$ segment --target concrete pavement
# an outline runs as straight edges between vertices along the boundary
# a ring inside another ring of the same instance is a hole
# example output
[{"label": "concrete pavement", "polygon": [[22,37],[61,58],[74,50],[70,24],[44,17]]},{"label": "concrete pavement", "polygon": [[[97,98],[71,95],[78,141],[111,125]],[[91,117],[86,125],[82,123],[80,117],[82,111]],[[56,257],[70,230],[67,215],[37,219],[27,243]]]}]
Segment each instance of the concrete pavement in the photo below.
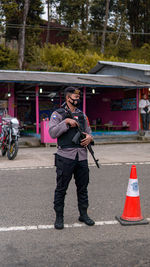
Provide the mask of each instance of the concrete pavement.
[{"label": "concrete pavement", "polygon": [[[95,155],[96,159],[98,158],[100,164],[109,164],[129,162],[130,163],[139,162],[137,163],[147,162],[147,164],[150,164],[150,143],[143,143],[137,144],[130,143],[132,144],[121,144],[95,145],[93,148]],[[24,148],[20,147],[18,153],[17,157],[13,160],[9,160],[6,156],[4,157],[0,156],[0,168],[13,168],[20,167],[18,168],[43,167],[50,167],[54,166],[54,154],[58,149],[55,147],[29,147]],[[89,164],[94,166],[94,162],[90,154],[89,157]]]}]

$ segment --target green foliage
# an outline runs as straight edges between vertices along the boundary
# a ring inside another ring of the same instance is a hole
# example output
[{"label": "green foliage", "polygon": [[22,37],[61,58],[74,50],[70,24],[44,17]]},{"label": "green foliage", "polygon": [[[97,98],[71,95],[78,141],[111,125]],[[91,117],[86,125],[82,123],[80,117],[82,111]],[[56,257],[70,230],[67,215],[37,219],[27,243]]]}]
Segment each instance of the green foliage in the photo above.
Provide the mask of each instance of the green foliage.
[{"label": "green foliage", "polygon": [[119,45],[112,45],[112,47],[111,47],[113,50],[113,55],[123,59],[127,59],[129,54],[130,53],[132,49],[131,42],[126,40],[123,40],[123,39],[119,41],[118,44]]},{"label": "green foliage", "polygon": [[46,45],[42,48],[36,47],[31,51],[33,51],[31,56],[32,58],[32,64],[28,65],[28,69],[33,69],[51,71],[77,73],[86,73],[93,67],[97,64],[97,62],[100,58],[100,57],[97,53],[91,54],[88,50],[84,53],[75,51],[71,48],[66,47],[62,44],[61,46],[57,44],[58,45]]},{"label": "green foliage", "polygon": [[0,45],[0,69],[15,69],[17,65],[17,53],[13,50],[9,50],[11,49],[6,48],[2,45]]},{"label": "green foliage", "polygon": [[141,50],[140,48],[142,58],[147,61],[147,59],[150,63],[150,44],[146,43],[141,47]]},{"label": "green foliage", "polygon": [[106,55],[101,54],[93,51],[88,50],[82,51],[76,51],[69,47],[65,47],[64,45],[60,45],[56,44],[58,45],[46,45],[42,48],[41,48],[37,46],[32,49],[30,55],[31,63],[27,65],[29,70],[36,70],[47,71],[58,72],[79,73],[87,73],[96,65],[98,61],[102,60],[103,61],[123,61],[123,59],[114,55],[113,56],[113,51],[112,49],[110,54],[106,53]]},{"label": "green foliage", "polygon": [[[103,28],[104,19],[106,14],[105,15],[106,5],[106,1],[104,0],[93,0],[92,2],[91,0],[90,12],[91,16],[90,21],[90,26],[92,30],[102,30]],[[109,15],[111,18],[111,12],[113,8],[113,2],[115,1],[110,0],[109,7]]]},{"label": "green foliage", "polygon": [[148,44],[144,44],[140,49],[138,48],[133,49],[132,47],[132,49],[128,56],[128,57],[131,61],[133,63],[146,64],[150,64],[150,45]]},{"label": "green foliage", "polygon": [[27,25],[30,25],[30,27],[27,27],[26,30],[26,47],[25,51],[28,56],[28,51],[35,45],[39,45],[41,42],[40,38],[41,36],[41,31],[42,31],[39,26],[42,25],[42,20],[40,16],[43,14],[43,9],[42,0],[33,0],[35,1],[30,1],[29,12],[27,18]]},{"label": "green foliage", "polygon": [[[19,32],[20,26],[22,23],[22,19],[24,3],[24,0],[1,0],[1,13],[3,18],[6,22],[6,26],[5,35],[7,41],[10,40],[14,39],[18,40],[19,36]],[[33,27],[40,25],[41,21],[40,15],[43,13],[43,9],[42,0],[35,0],[33,1],[29,1],[29,12],[27,18],[27,25],[30,25],[30,27],[27,27],[26,32],[26,42],[30,42],[33,35],[37,35],[37,37],[40,30],[36,28],[36,29]],[[35,39],[36,38],[33,39],[37,41],[34,43],[37,44],[38,43],[37,38]]]},{"label": "green foliage", "polygon": [[74,24],[72,23],[78,24],[79,20],[79,13],[80,5],[80,1],[67,0],[63,1],[65,0],[58,0],[56,1],[57,3],[57,11],[59,15],[60,19],[63,19],[67,25],[68,26],[70,27]]},{"label": "green foliage", "polygon": [[145,43],[150,43],[150,40],[149,35],[143,33],[149,33],[150,29],[150,19],[149,15],[150,9],[150,1],[148,0],[143,0],[145,1],[139,0],[131,0],[133,1],[127,0],[127,15],[129,19],[129,21],[130,31],[136,33],[142,33],[140,34],[133,34],[131,37],[131,39],[133,47],[140,47]]},{"label": "green foliage", "polygon": [[56,4],[57,8],[56,9],[59,16],[59,21],[64,21],[67,26],[71,27],[75,25],[83,29],[85,28],[85,23],[87,15],[85,9],[86,11],[86,6],[88,6],[88,0],[58,0],[54,1],[58,4]]},{"label": "green foliage", "polygon": [[[42,48],[38,46],[32,46],[32,49],[28,49],[28,55],[26,55],[26,61],[25,68],[26,70],[49,71],[55,72],[78,73],[87,73],[96,65],[98,61],[107,61],[126,62],[131,63],[150,64],[150,44],[144,44],[141,49],[132,49],[130,42],[124,43],[121,42],[118,46],[110,45],[112,46],[107,46],[105,56],[93,50],[75,51],[71,47],[67,47],[63,45],[46,45]],[[16,51],[8,49],[3,47],[5,46],[0,46],[0,69],[17,69],[17,55]]]},{"label": "green foliage", "polygon": [[102,1],[98,0],[93,0],[92,4],[90,8],[91,16],[90,25],[92,29],[101,30],[103,27],[103,21],[105,14],[105,1],[103,0]]},{"label": "green foliage", "polygon": [[[150,39],[148,34],[150,31],[150,0],[122,0],[110,0],[109,7],[108,21],[105,45],[107,46],[114,45],[116,55],[124,58],[130,54],[130,47],[126,48],[123,43],[124,41],[129,43],[129,38],[134,48],[141,48],[145,43],[150,44]],[[69,39],[69,46],[76,51],[83,51],[89,48],[89,35],[94,35],[93,41],[95,45],[100,46],[102,34],[106,14],[106,0],[49,0],[50,6],[59,22],[69,27],[75,28],[76,26],[77,30],[74,37],[72,32]],[[22,22],[22,17],[24,4],[24,0],[0,0],[0,21],[2,21],[5,26],[5,30],[6,42],[13,39],[18,40],[19,36],[19,29]],[[45,0],[36,0],[32,1],[30,0],[29,12],[27,17],[26,38],[26,43],[27,47],[26,51],[26,55],[28,55],[30,50],[33,45],[40,45],[40,28],[36,28],[42,24],[41,16],[43,12],[43,5],[49,1]],[[124,33],[130,32],[135,33],[126,35],[122,43],[118,44],[119,32]],[[84,34],[85,29],[88,33],[88,36]],[[116,41],[118,45],[117,50],[115,47]],[[110,31],[114,32],[111,35]],[[82,30],[82,33],[79,31]]]},{"label": "green foliage", "polygon": [[33,60],[33,65],[36,66],[40,66],[41,71],[42,70],[53,71],[62,71],[67,72],[71,71],[75,72],[73,70],[78,63],[78,56],[70,47],[70,49],[66,47],[58,45],[46,45],[42,48],[36,47],[33,52],[32,56]]},{"label": "green foliage", "polygon": [[70,34],[69,36],[68,43],[68,44],[73,50],[78,51],[85,51],[90,45],[90,43],[88,39],[87,35],[81,32],[76,30],[77,29],[73,29]]},{"label": "green foliage", "polygon": [[85,54],[82,57],[80,69],[80,73],[88,73],[90,70],[91,69],[96,66],[97,62],[100,60],[104,60],[103,55],[99,55],[95,52],[96,53],[91,53],[88,49]]}]

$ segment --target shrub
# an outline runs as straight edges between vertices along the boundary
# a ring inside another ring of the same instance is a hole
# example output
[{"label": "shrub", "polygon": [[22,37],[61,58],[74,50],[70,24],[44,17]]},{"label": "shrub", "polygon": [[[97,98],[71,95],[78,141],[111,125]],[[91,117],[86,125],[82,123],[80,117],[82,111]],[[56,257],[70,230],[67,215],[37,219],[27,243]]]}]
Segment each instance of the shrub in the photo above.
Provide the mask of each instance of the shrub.
[{"label": "shrub", "polygon": [[10,50],[9,48],[5,48],[4,45],[0,45],[0,68],[3,69],[17,69],[17,52],[14,50]]}]

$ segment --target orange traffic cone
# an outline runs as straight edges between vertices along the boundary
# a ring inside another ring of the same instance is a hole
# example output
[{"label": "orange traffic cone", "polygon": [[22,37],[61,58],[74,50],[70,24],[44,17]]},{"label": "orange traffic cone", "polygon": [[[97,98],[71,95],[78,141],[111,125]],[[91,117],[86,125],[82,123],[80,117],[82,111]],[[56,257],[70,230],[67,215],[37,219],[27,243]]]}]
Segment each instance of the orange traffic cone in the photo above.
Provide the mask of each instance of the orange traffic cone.
[{"label": "orange traffic cone", "polygon": [[131,225],[148,224],[149,222],[143,218],[143,217],[141,213],[140,199],[139,194],[138,180],[137,177],[136,167],[134,164],[131,169],[130,177],[127,190],[126,199],[123,213],[121,217],[116,216],[116,219],[123,225]]}]

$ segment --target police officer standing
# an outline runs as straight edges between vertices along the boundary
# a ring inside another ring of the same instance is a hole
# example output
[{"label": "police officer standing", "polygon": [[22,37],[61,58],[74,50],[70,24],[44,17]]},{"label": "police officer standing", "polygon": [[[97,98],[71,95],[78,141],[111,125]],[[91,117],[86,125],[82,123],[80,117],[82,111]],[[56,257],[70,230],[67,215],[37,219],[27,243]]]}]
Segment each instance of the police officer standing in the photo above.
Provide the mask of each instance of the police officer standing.
[{"label": "police officer standing", "polygon": [[[87,151],[86,147],[93,139],[90,134],[91,132],[86,115],[76,107],[80,104],[80,90],[73,87],[69,87],[65,89],[65,97],[66,101],[61,108],[52,113],[50,123],[49,133],[52,138],[57,138],[58,148],[57,153],[55,156],[55,161],[57,177],[57,183],[54,196],[54,209],[56,213],[56,219],[54,225],[56,229],[64,229],[64,204],[66,192],[73,174],[77,190],[77,195],[79,214],[80,212],[79,220],[90,226],[94,225],[96,223],[87,215],[88,201],[88,191],[87,189],[89,181],[89,171],[87,157]],[[78,126],[79,124],[85,134],[85,138],[80,141],[79,144],[74,144],[72,141],[73,138],[78,131]],[[69,118],[68,110],[71,111],[74,119]]]}]

